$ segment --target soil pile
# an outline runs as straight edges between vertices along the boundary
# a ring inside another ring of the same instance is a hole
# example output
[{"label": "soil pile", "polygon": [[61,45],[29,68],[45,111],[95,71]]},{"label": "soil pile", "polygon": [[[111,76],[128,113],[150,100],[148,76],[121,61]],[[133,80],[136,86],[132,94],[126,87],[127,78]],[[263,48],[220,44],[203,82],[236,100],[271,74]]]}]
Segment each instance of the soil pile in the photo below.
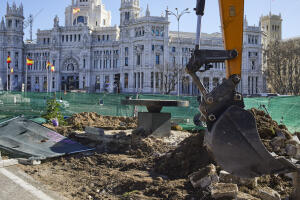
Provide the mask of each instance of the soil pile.
[{"label": "soil pile", "polygon": [[96,113],[88,113],[84,112],[84,113],[75,114],[67,120],[68,124],[72,126],[72,127],[80,130],[87,126],[97,127],[109,130],[120,130],[133,129],[137,127],[137,118],[127,117],[123,117],[103,116]]},{"label": "soil pile", "polygon": [[179,147],[163,156],[157,159],[156,162],[155,170],[160,173],[168,176],[173,179],[180,178],[186,178],[190,174],[196,171],[201,168],[206,166],[211,163],[213,163],[213,160],[208,153],[208,152],[204,146],[203,148],[204,132],[205,131],[201,131],[201,132],[191,136],[187,138],[179,144]]},{"label": "soil pile", "polygon": [[[290,133],[285,125],[280,125],[275,121],[266,113],[264,111],[253,109],[249,110],[252,112],[256,120],[258,131],[262,141],[265,146],[269,152],[273,152],[280,156],[285,156],[283,157],[289,158],[300,159],[298,152],[297,154],[297,149],[300,148],[300,144],[294,139],[292,134]],[[295,135],[296,136],[297,132]]]}]

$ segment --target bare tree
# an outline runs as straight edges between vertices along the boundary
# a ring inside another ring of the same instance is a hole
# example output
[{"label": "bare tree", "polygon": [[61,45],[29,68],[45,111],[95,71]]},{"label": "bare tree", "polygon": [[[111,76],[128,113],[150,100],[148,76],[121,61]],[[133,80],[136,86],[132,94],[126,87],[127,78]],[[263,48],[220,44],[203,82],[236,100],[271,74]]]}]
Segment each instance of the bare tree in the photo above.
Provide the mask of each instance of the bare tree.
[{"label": "bare tree", "polygon": [[277,41],[270,43],[268,47],[265,52],[267,67],[265,71],[266,76],[269,87],[271,87],[274,92],[281,94],[287,94],[300,95],[300,75],[299,77],[300,69],[300,40],[289,40],[287,41]]},{"label": "bare tree", "polygon": [[168,63],[165,65],[159,65],[158,64],[157,69],[162,75],[161,79],[162,77],[161,84],[162,82],[161,88],[164,93],[165,94],[169,94],[174,91],[178,88],[178,85],[182,80],[185,73],[185,67],[182,67],[182,65],[172,64]]}]

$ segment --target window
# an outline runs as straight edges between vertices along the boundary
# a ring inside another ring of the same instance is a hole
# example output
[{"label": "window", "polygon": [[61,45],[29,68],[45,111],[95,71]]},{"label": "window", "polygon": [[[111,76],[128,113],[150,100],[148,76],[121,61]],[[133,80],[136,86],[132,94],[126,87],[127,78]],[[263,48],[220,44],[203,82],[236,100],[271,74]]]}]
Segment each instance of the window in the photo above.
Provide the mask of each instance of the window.
[{"label": "window", "polygon": [[129,21],[130,17],[130,12],[125,12],[125,20],[128,21]]},{"label": "window", "polygon": [[74,36],[74,42],[76,42],[77,38],[76,37],[76,33]]},{"label": "window", "polygon": [[124,80],[124,88],[128,88],[128,73],[125,73]]},{"label": "window", "polygon": [[87,67],[86,66],[86,59],[83,59],[83,68]]},{"label": "window", "polygon": [[70,42],[72,42],[72,35],[70,35]]},{"label": "window", "polygon": [[62,42],[64,42],[64,35],[62,35]]},{"label": "window", "polygon": [[141,55],[139,53],[137,56],[137,65],[140,65],[141,63]]},{"label": "window", "polygon": [[176,47],[172,47],[172,52],[175,53],[176,51]]},{"label": "window", "polygon": [[99,91],[100,87],[100,76],[96,76],[95,85],[95,89],[97,90],[98,89]]},{"label": "window", "polygon": [[78,40],[80,43],[81,37],[81,35],[78,35]]},{"label": "window", "polygon": [[86,83],[85,76],[83,76],[83,80],[82,83],[84,89],[86,87]]},{"label": "window", "polygon": [[53,77],[52,80],[52,89],[55,89],[55,77]]},{"label": "window", "polygon": [[107,40],[111,39],[110,38],[109,34],[108,36],[107,34]]},{"label": "window", "polygon": [[156,46],[152,45],[152,51],[154,51],[155,47]]},{"label": "window", "polygon": [[156,56],[156,65],[159,65],[160,63],[160,55],[158,53]]},{"label": "window", "polygon": [[128,66],[128,57],[125,57],[125,66]]},{"label": "window", "polygon": [[66,36],[66,42],[68,42],[68,38],[69,38],[67,34]]},{"label": "window", "polygon": [[151,88],[154,88],[154,72],[151,72]]},{"label": "window", "polygon": [[254,70],[255,70],[255,61],[251,61],[251,69]]},{"label": "window", "polygon": [[15,60],[14,58],[15,64],[15,68],[18,69],[18,66],[19,54],[18,52],[15,52]]},{"label": "window", "polygon": [[136,78],[137,74],[135,72],[134,75],[134,88],[137,88],[137,82],[136,84],[137,76]]},{"label": "window", "polygon": [[12,20],[8,20],[8,28],[11,28],[12,26]]}]

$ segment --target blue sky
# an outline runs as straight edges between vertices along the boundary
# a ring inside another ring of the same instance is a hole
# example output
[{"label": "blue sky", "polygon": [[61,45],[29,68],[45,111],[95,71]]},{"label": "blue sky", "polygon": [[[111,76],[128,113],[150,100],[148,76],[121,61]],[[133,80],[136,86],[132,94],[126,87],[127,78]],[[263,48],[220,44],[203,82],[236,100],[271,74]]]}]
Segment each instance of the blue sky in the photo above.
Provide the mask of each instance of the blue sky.
[{"label": "blue sky", "polygon": [[[300,25],[299,21],[300,17],[300,0],[245,0],[245,13],[247,17],[249,25],[254,25],[258,26],[260,16],[268,14],[270,11],[270,1],[272,4],[272,13],[277,14],[281,13],[283,20],[283,38],[287,38],[300,36]],[[24,13],[26,19],[31,12],[34,15],[42,9],[44,10],[39,14],[35,20],[33,28],[34,28],[34,38],[37,29],[50,29],[53,25],[53,19],[55,15],[58,15],[60,19],[60,25],[64,25],[64,15],[65,7],[71,3],[72,0],[0,0],[0,17],[4,16],[6,11],[6,2],[8,1],[10,4],[15,1],[18,6],[22,1],[24,8]],[[139,0],[144,14],[148,3],[149,4],[151,15],[158,16],[163,13],[167,6],[172,10],[177,7],[181,10],[187,8],[194,9],[196,0]],[[206,7],[205,16],[203,19],[203,25],[202,32],[211,33],[220,31],[218,0],[207,0]],[[183,16],[180,22],[181,26],[180,31],[195,32],[196,24],[196,17],[193,11],[192,13]],[[108,10],[111,10],[112,14],[112,25],[119,24],[119,14],[120,0],[102,0]],[[172,15],[170,16],[171,26],[171,30],[177,30],[177,22]],[[29,34],[29,29],[25,29],[25,38],[28,38]]]}]

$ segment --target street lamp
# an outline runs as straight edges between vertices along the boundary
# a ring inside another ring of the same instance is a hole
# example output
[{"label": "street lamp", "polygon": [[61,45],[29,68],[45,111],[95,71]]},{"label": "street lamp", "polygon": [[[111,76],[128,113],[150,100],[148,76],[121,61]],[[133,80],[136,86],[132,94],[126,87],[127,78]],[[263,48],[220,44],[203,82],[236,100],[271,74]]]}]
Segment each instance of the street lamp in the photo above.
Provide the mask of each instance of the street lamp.
[{"label": "street lamp", "polygon": [[[178,37],[178,51],[179,53],[180,39],[180,20],[183,15],[186,14],[190,13],[189,8],[187,8],[180,12],[178,8],[175,8],[175,12],[170,11],[167,9],[166,11],[168,15],[172,15],[176,17],[178,24],[178,31],[177,29]],[[179,74],[179,69],[177,69],[177,93],[178,97],[180,95]]]}]

